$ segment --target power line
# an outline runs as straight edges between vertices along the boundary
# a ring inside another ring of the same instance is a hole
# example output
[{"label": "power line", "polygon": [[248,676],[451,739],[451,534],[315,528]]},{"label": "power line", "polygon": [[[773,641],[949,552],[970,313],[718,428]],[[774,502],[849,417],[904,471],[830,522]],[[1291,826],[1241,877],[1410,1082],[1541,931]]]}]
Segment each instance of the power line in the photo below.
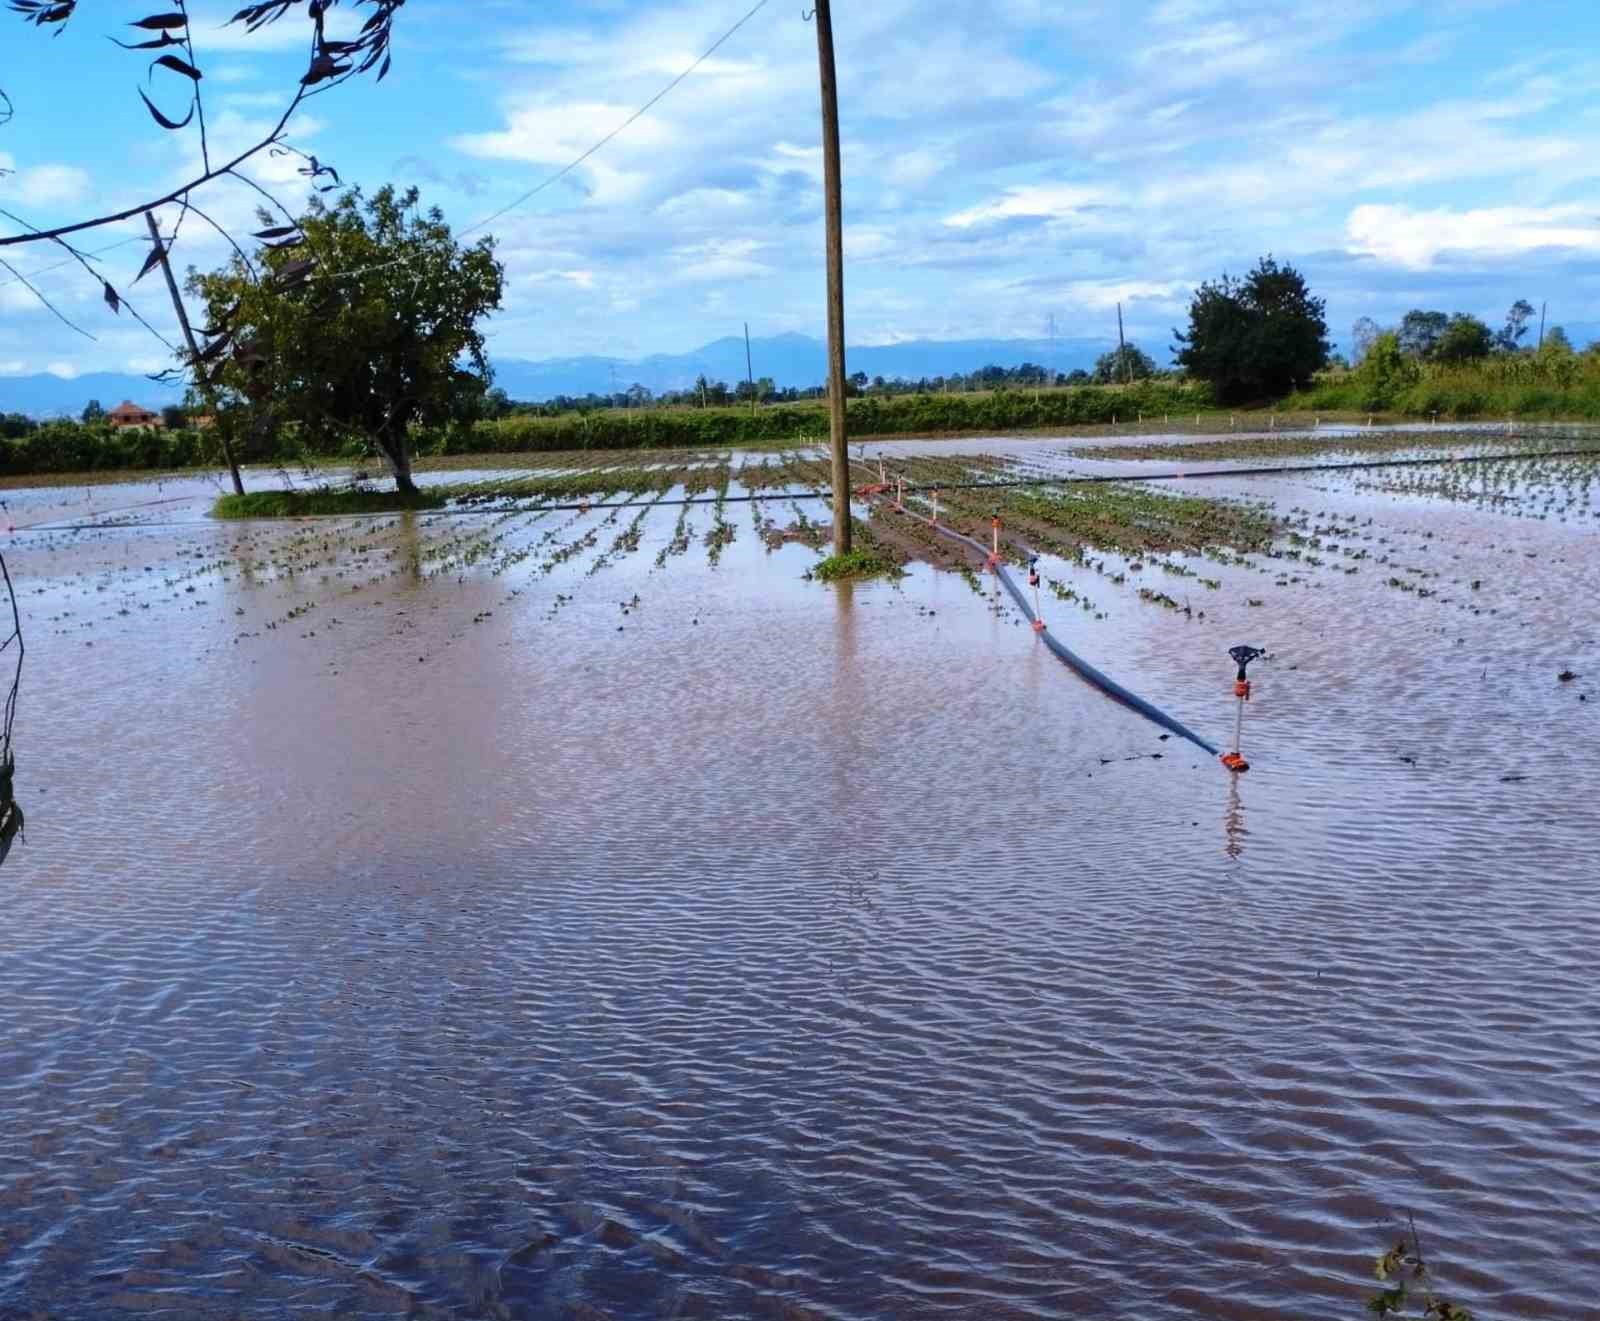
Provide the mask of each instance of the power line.
[{"label": "power line", "polygon": [[[755,4],[686,68],[626,119],[570,162],[506,205],[475,222],[458,233],[464,238],[515,210],[572,172],[629,128],[687,79],[768,4],[771,0],[758,0]],[[311,273],[310,279],[357,275],[402,264],[404,259],[396,259],[350,270],[320,271]]]},{"label": "power line", "polygon": [[[96,258],[128,244],[149,241],[142,236],[133,236],[86,254],[88,257]],[[76,258],[68,257],[34,271],[22,273],[31,278],[74,264]],[[0,288],[21,281],[23,275],[13,275],[10,279],[0,280]]]},{"label": "power line", "polygon": [[626,130],[683,82],[771,1],[759,0],[756,4],[689,66],[623,122],[568,164],[504,207],[492,213],[461,232],[464,237],[518,208],[538,194],[567,175]]}]

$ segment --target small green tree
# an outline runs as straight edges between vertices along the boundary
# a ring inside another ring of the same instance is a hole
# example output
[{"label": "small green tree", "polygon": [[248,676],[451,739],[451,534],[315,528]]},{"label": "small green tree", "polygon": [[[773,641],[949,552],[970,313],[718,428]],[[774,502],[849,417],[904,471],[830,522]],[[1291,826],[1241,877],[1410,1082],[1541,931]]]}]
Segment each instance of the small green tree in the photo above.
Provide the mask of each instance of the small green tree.
[{"label": "small green tree", "polygon": [[1391,406],[1399,393],[1417,382],[1422,372],[1416,361],[1402,351],[1397,331],[1379,333],[1370,344],[1354,376],[1361,386],[1361,407],[1382,410]]},{"label": "small green tree", "polygon": [[102,420],[107,414],[99,399],[90,399],[82,411],[80,420],[86,424]]},{"label": "small green tree", "polygon": [[1495,347],[1495,337],[1487,324],[1470,314],[1458,313],[1451,317],[1433,352],[1434,359],[1441,362],[1460,363],[1488,357]]},{"label": "small green tree", "polygon": [[1301,274],[1288,264],[1280,265],[1268,254],[1242,281],[1223,275],[1220,281],[1201,284],[1191,303],[1189,333],[1175,332],[1174,357],[1189,375],[1212,383],[1221,403],[1280,396],[1307,383],[1326,362],[1329,349],[1324,300],[1312,297]]},{"label": "small green tree", "polygon": [[1099,384],[1108,384],[1148,378],[1155,374],[1156,368],[1154,361],[1135,344],[1130,343],[1101,355],[1096,361],[1092,379]]},{"label": "small green tree", "polygon": [[219,357],[213,381],[234,408],[247,410],[259,424],[294,424],[309,445],[325,447],[357,437],[372,442],[388,459],[399,491],[414,493],[408,436],[412,427],[438,427],[480,414],[490,376],[480,322],[500,304],[504,276],[490,237],[464,248],[454,240],[438,209],[418,210],[418,192],[385,186],[368,199],[352,188],[330,206],[317,198],[294,227],[268,225],[257,237],[268,243],[255,256],[265,275],[257,280],[238,255],[220,272],[191,276],[190,288],[204,300],[212,327],[221,328],[233,350]]},{"label": "small green tree", "polygon": [[1449,317],[1443,312],[1412,309],[1403,317],[1398,330],[1398,339],[1401,350],[1411,356],[1421,359],[1430,359],[1449,324]]},{"label": "small green tree", "polygon": [[1528,324],[1534,313],[1534,308],[1527,300],[1519,299],[1513,303],[1508,311],[1504,326],[1498,334],[1493,337],[1495,346],[1506,352],[1516,352],[1528,330]]},{"label": "small green tree", "polygon": [[1575,349],[1563,327],[1558,325],[1550,328],[1546,333],[1540,352],[1547,355],[1567,356],[1575,353]]}]

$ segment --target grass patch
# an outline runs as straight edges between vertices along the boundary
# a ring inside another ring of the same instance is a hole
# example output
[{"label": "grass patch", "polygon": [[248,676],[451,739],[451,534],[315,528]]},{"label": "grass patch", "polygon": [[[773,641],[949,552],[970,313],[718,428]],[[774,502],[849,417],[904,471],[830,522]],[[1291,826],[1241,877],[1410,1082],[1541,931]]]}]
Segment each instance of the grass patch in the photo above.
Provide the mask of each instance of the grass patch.
[{"label": "grass patch", "polygon": [[316,489],[288,491],[262,491],[224,495],[217,500],[212,511],[214,517],[225,519],[256,518],[284,518],[317,515],[345,515],[442,508],[448,498],[448,492],[433,490],[410,494],[394,491]]},{"label": "grass patch", "polygon": [[1442,427],[1435,431],[1385,432],[1357,435],[1312,431],[1188,442],[1157,441],[1081,448],[1073,452],[1080,458],[1101,460],[1240,461],[1321,456],[1425,456],[1437,449],[1457,450],[1467,445],[1503,451],[1525,450],[1534,454],[1560,443],[1547,436],[1523,437],[1495,433],[1451,431]]},{"label": "grass patch", "polygon": [[856,550],[846,555],[833,555],[824,559],[813,568],[812,573],[815,578],[824,581],[866,578],[881,576],[901,576],[903,572],[897,564],[882,555],[870,551]]}]

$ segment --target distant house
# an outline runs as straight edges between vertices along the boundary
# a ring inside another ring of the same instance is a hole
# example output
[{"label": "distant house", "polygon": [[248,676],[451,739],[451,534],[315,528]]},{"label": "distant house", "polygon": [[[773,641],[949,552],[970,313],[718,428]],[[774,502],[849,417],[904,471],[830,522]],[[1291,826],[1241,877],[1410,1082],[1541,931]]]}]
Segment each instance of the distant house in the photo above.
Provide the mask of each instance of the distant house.
[{"label": "distant house", "polygon": [[113,428],[121,429],[138,427],[153,428],[160,428],[164,425],[160,414],[142,408],[126,400],[107,414],[107,419]]}]

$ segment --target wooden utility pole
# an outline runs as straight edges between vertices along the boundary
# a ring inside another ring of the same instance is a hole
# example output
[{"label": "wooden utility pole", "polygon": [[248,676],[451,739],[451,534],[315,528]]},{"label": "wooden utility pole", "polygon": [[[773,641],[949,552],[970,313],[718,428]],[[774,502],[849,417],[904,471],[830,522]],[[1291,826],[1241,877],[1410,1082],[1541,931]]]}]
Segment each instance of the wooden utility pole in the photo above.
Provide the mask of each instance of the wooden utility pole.
[{"label": "wooden utility pole", "polygon": [[835,555],[848,555],[852,546],[846,414],[841,176],[836,74],[829,0],[815,0],[814,19],[817,28],[822,122],[826,228],[830,429],[833,491],[833,543]]},{"label": "wooden utility pole", "polygon": [[1119,337],[1119,358],[1117,374],[1120,380],[1128,370],[1127,356],[1124,335],[1121,306],[1119,301],[1117,305],[1117,314]]},{"label": "wooden utility pole", "polygon": [[744,331],[747,360],[747,381],[750,391],[752,417],[755,415],[757,398],[754,384],[748,322],[744,322]]},{"label": "wooden utility pole", "polygon": [[145,214],[151,239],[159,256],[159,260],[189,352],[196,390],[210,415],[231,474],[234,490],[239,496],[244,494],[240,471],[225,430],[221,426],[214,394],[206,377],[206,370],[200,359],[200,352],[170,264],[165,244],[162,241],[153,211],[147,210]]}]

